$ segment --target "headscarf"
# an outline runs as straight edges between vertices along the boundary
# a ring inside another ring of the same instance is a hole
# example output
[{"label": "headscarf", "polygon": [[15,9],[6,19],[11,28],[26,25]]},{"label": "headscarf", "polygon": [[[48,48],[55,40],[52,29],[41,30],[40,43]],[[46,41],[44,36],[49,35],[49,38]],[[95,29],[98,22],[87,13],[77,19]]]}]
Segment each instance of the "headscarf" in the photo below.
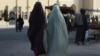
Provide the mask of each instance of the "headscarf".
[{"label": "headscarf", "polygon": [[68,40],[68,36],[67,27],[63,16],[58,5],[54,5],[54,6],[48,19],[47,30],[47,42],[48,46],[47,51],[47,56],[67,56],[66,52],[67,53]]},{"label": "headscarf", "polygon": [[30,15],[29,22],[28,36],[31,43],[31,49],[37,54],[44,54],[45,52],[43,41],[44,33],[45,25],[46,21],[44,20],[46,20],[45,15],[43,10],[42,5],[40,2],[36,2],[36,3]]}]

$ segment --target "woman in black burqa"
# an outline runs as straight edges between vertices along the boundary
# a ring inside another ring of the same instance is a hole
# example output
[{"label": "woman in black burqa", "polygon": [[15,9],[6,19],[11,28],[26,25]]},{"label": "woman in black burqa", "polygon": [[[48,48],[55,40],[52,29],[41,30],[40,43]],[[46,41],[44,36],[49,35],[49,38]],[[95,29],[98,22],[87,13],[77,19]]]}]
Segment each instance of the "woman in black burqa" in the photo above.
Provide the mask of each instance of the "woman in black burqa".
[{"label": "woman in black burqa", "polygon": [[29,22],[28,36],[31,43],[31,50],[35,51],[34,52],[35,56],[39,56],[41,54],[45,54],[45,50],[43,42],[44,31],[46,23],[46,19],[45,14],[43,10],[42,5],[40,2],[36,2],[36,3],[30,15]]}]

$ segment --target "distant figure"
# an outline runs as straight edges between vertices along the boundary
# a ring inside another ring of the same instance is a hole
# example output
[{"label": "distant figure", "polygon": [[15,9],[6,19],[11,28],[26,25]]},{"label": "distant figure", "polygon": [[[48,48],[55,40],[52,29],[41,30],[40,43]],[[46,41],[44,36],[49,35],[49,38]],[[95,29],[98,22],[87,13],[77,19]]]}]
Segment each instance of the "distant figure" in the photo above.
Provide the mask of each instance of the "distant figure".
[{"label": "distant figure", "polygon": [[19,17],[16,22],[16,29],[17,33],[19,30],[21,32],[23,28],[23,23],[24,25],[23,17],[22,19],[20,14]]},{"label": "distant figure", "polygon": [[36,2],[36,3],[30,15],[29,22],[28,36],[29,39],[31,44],[31,50],[34,51],[35,56],[38,56],[42,54],[45,54],[45,50],[43,41],[45,26],[46,28],[46,19],[45,14],[43,10],[42,5],[40,2]]},{"label": "distant figure", "polygon": [[69,39],[68,41],[68,33],[66,24],[63,16],[58,5],[54,5],[52,10],[48,19],[47,30],[47,43],[48,49],[47,47],[47,52],[46,56],[67,56],[67,51]]},{"label": "distant figure", "polygon": [[66,16],[64,16],[65,21],[67,28],[68,32],[70,32],[71,28],[71,24],[69,20],[70,20],[70,16],[68,15]]},{"label": "distant figure", "polygon": [[88,30],[88,26],[87,17],[85,14],[87,12],[83,9],[81,9],[80,12],[82,14],[77,14],[75,20],[77,27],[76,34],[76,38],[75,43],[77,43],[79,45],[81,42],[83,46],[85,43],[84,44],[85,38],[86,30]]},{"label": "distant figure", "polygon": [[99,22],[98,17],[99,16],[95,16],[96,23],[97,22]]},{"label": "distant figure", "polygon": [[95,17],[93,15],[91,18],[92,22],[95,22]]},{"label": "distant figure", "polygon": [[87,18],[88,24],[90,23],[90,17],[89,13],[86,14]]}]

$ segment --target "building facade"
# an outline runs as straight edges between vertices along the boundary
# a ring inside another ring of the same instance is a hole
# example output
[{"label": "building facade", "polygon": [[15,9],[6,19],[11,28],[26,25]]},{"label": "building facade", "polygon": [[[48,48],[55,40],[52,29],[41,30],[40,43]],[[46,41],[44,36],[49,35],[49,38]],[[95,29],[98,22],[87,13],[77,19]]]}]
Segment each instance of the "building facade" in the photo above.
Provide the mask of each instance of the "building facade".
[{"label": "building facade", "polygon": [[[4,10],[6,6],[8,6],[8,10],[9,12],[13,10],[16,12],[16,7],[17,5],[17,8],[21,8],[19,9],[17,9],[18,14],[21,14],[18,12],[22,11],[20,12],[24,15],[21,15],[25,17],[25,18],[29,17],[29,15],[34,6],[34,5],[38,0],[6,0],[0,0],[0,11],[3,11]],[[100,3],[99,4],[100,0],[59,0],[60,7],[61,6],[64,4],[66,4],[66,6],[70,7],[74,4],[76,8],[76,11],[78,14],[81,8],[87,9],[91,9],[100,10],[100,5],[99,7]],[[40,2],[42,3],[44,9],[45,11],[45,6],[52,5],[58,2],[56,1],[58,0],[39,0]],[[100,15],[100,12],[88,12],[91,14],[96,15]],[[17,2],[16,3],[16,1],[17,1]],[[0,14],[1,14],[1,13],[0,12]],[[28,16],[27,17],[27,15],[28,15]]]}]

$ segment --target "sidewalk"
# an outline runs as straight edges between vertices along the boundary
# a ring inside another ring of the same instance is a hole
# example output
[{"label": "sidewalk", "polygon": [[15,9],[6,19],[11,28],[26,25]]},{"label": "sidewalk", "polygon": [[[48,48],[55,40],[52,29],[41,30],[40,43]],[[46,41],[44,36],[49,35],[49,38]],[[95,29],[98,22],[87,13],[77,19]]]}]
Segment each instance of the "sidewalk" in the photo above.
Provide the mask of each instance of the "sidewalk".
[{"label": "sidewalk", "polygon": [[[30,43],[27,37],[27,27],[24,28],[22,32],[16,32],[14,28],[10,28],[12,26],[9,26],[9,28],[2,29],[0,29],[0,56],[34,56],[33,52],[30,50]],[[68,49],[68,56],[100,56],[100,43],[93,43],[89,45],[78,45],[74,44],[73,39],[74,41],[75,35],[75,31],[73,31],[73,32],[69,34],[70,41]]]},{"label": "sidewalk", "polygon": [[88,45],[77,45],[74,43],[75,39],[75,36],[76,32],[74,31],[69,33],[70,42],[68,50],[68,55],[71,56],[100,56],[100,43],[99,42],[97,43],[96,44],[94,40],[90,41]]}]

